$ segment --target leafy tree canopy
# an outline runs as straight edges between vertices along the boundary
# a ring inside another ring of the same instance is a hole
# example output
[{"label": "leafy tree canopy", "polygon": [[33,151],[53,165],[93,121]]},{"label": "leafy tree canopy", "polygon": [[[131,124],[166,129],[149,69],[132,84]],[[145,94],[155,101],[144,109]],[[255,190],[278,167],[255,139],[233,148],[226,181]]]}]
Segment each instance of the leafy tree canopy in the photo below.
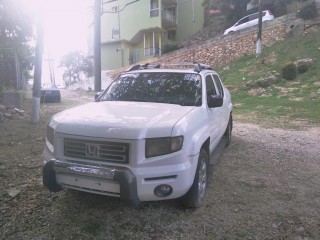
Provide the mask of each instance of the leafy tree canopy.
[{"label": "leafy tree canopy", "polygon": [[10,86],[11,81],[15,78],[16,64],[16,59],[18,59],[20,63],[20,67],[21,71],[28,75],[28,72],[32,69],[33,63],[33,55],[34,49],[28,45],[33,37],[32,20],[28,14],[22,10],[19,0],[0,0],[0,70],[0,84],[6,86]]},{"label": "leafy tree canopy", "polygon": [[60,63],[59,67],[65,68],[64,69],[64,75],[63,73],[65,83],[66,85],[70,85],[77,82],[81,82],[86,78],[93,76],[94,72],[93,64],[93,60],[90,58],[85,56],[81,53],[77,51],[75,52],[71,52],[62,57]]}]

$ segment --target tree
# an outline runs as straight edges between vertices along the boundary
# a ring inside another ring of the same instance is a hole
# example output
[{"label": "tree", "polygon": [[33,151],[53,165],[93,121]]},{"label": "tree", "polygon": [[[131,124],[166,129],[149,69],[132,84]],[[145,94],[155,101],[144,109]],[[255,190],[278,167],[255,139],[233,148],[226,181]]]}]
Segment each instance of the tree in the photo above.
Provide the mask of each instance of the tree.
[{"label": "tree", "polygon": [[274,5],[273,10],[273,14],[277,17],[287,14],[287,4],[289,4],[293,2],[295,0],[274,0],[273,7]]},{"label": "tree", "polygon": [[59,67],[61,67],[65,69],[63,76],[64,76],[64,80],[66,85],[70,85],[77,82],[82,82],[84,77],[88,78],[89,77],[93,76],[94,71],[93,64],[93,60],[90,58],[85,56],[79,52],[71,52],[66,55],[62,57],[60,63]]},{"label": "tree", "polygon": [[19,1],[5,0],[0,0],[0,72],[0,85],[3,85],[7,87],[13,87],[14,80],[16,76],[16,61],[18,60],[20,64],[20,68],[24,75],[28,76],[33,66],[33,59],[34,49],[28,45],[33,36],[32,27],[32,20],[27,13],[22,11],[19,7]]}]

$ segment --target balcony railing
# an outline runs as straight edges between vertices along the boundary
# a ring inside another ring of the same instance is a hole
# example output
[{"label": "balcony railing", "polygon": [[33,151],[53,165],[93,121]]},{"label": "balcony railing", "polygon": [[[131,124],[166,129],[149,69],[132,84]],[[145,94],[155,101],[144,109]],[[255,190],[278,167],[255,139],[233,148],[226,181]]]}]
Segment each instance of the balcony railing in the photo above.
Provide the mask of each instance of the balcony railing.
[{"label": "balcony railing", "polygon": [[144,55],[147,56],[158,56],[160,52],[160,49],[156,48],[145,48],[144,51]]},{"label": "balcony railing", "polygon": [[177,23],[176,22],[176,17],[173,13],[173,12],[162,9],[161,14],[163,27],[167,28],[176,27]]},{"label": "balcony railing", "polygon": [[143,61],[153,56],[159,56],[161,53],[161,49],[157,48],[144,48],[146,49],[141,48],[139,49],[133,49],[130,54],[130,64],[133,64],[138,62]]},{"label": "balcony railing", "polygon": [[172,12],[168,11],[163,9],[162,12],[162,19],[168,21],[176,23],[176,18]]}]

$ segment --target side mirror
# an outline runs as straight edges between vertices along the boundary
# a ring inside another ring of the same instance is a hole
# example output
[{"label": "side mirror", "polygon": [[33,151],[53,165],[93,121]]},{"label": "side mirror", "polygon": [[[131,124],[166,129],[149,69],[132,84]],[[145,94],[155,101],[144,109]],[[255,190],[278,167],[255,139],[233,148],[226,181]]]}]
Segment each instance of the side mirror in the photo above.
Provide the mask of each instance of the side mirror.
[{"label": "side mirror", "polygon": [[213,108],[220,107],[223,105],[223,96],[219,95],[209,95],[208,98],[208,104],[209,108]]}]

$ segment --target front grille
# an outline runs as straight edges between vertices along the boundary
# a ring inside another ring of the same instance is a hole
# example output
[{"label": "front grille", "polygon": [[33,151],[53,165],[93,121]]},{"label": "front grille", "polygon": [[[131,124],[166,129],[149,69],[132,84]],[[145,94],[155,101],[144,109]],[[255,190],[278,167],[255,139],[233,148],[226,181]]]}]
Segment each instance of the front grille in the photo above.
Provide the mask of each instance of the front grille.
[{"label": "front grille", "polygon": [[70,157],[85,159],[95,160],[107,162],[129,163],[129,144],[125,143],[118,143],[102,141],[95,141],[76,139],[68,138],[64,138],[64,155]]}]

